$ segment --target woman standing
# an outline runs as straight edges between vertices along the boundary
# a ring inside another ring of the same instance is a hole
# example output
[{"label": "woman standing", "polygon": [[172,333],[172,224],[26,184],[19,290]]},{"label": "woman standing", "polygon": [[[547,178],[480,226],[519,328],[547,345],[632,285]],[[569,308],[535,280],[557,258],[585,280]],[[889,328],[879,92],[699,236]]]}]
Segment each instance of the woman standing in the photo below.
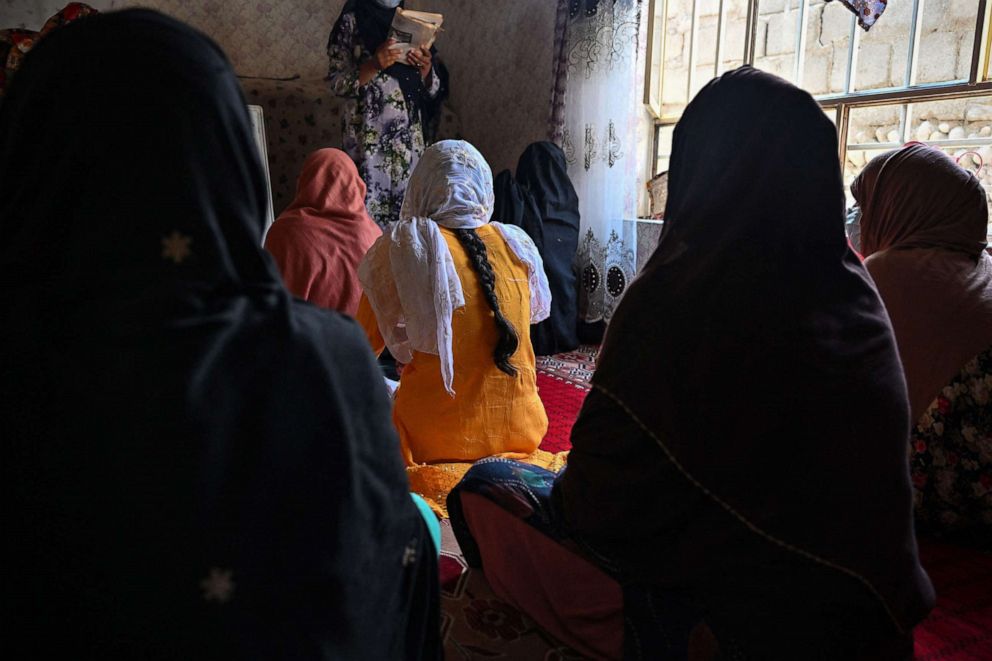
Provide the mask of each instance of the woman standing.
[{"label": "woman standing", "polygon": [[366,202],[370,215],[382,228],[398,218],[408,178],[425,147],[421,118],[421,108],[425,100],[436,98],[442,85],[433,68],[431,49],[423,48],[410,51],[405,59],[387,36],[397,7],[403,7],[403,0],[348,0],[330,35],[327,48],[329,60],[328,80],[334,93],[348,99],[343,114],[343,148],[355,162],[368,188]]}]

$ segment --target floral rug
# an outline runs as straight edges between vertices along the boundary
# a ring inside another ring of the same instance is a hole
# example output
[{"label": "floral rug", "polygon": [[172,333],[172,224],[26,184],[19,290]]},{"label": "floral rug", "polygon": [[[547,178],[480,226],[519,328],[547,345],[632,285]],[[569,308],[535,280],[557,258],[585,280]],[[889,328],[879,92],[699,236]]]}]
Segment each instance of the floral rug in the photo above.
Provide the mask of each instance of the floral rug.
[{"label": "floral rug", "polygon": [[581,655],[556,641],[520,611],[495,596],[481,571],[468,569],[451,529],[449,519],[441,521],[442,545],[440,564],[442,595],[441,633],[447,661],[496,659],[512,659],[542,661],[566,661],[582,659]]}]

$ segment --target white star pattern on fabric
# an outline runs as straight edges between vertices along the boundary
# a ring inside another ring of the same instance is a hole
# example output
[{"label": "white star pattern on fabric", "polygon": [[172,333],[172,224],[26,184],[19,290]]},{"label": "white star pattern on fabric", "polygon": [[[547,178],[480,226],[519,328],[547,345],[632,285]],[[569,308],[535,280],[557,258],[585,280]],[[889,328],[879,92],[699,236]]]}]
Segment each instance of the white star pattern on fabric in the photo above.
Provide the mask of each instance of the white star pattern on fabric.
[{"label": "white star pattern on fabric", "polygon": [[223,570],[215,567],[210,569],[209,576],[200,582],[200,587],[202,588],[204,599],[211,602],[226,603],[232,598],[235,587],[235,583],[232,579],[234,573],[230,570]]},{"label": "white star pattern on fabric", "polygon": [[180,264],[191,255],[190,245],[192,241],[192,237],[186,236],[177,231],[173,231],[169,236],[162,238],[162,257],[165,259],[170,259],[176,264]]},{"label": "white star pattern on fabric", "polygon": [[402,561],[402,567],[408,567],[413,564],[416,560],[417,554],[412,542],[404,550]]}]

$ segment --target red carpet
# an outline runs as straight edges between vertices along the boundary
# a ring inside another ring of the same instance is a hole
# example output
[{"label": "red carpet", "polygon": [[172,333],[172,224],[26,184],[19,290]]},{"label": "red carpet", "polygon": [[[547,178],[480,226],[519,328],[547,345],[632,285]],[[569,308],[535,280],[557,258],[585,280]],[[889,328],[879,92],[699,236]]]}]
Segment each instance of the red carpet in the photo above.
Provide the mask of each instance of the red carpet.
[{"label": "red carpet", "polygon": [[539,371],[537,375],[537,383],[541,399],[544,404],[549,420],[549,427],[539,449],[554,453],[570,449],[570,432],[589,388],[580,387],[546,374]]},{"label": "red carpet", "polygon": [[[937,605],[928,618],[915,629],[915,656],[918,661],[992,661],[992,554],[925,541],[920,541],[921,560],[938,592]],[[559,647],[525,617],[493,597],[478,572],[468,571],[445,520],[445,533],[440,568],[444,607],[442,627],[449,658],[501,657],[506,658],[542,658],[545,649],[550,658],[579,658],[574,651]],[[537,384],[549,418],[549,430],[540,448],[551,453],[570,449],[570,432],[589,388],[589,383],[599,348],[582,346],[576,352],[538,359]],[[478,613],[501,623],[501,628],[490,630]]]},{"label": "red carpet", "polygon": [[554,453],[570,449],[570,432],[586,395],[590,387],[590,381],[598,355],[599,347],[594,345],[582,345],[573,352],[549,356],[537,357],[537,383],[541,399],[544,404],[549,420],[548,431],[539,448]]},{"label": "red carpet", "polygon": [[915,631],[915,643],[916,660],[923,661],[992,661],[992,555],[922,540],[920,544],[921,560],[937,591],[937,605],[928,617]]}]

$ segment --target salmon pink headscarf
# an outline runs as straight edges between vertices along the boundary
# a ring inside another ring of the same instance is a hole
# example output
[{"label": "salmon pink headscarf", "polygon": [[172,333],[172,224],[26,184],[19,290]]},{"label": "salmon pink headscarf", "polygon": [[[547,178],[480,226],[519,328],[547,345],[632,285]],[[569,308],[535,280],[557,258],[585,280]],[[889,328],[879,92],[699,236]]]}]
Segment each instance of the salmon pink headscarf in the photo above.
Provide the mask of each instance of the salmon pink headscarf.
[{"label": "salmon pink headscarf", "polygon": [[295,295],[316,305],[354,315],[357,311],[362,292],[357,273],[358,266],[368,249],[382,233],[368,215],[365,205],[366,187],[351,159],[343,151],[327,148],[314,151],[305,162],[298,182],[296,198],[271,226],[264,245],[276,260],[287,288]]},{"label": "salmon pink headscarf", "polygon": [[992,345],[992,258],[986,253],[988,213],[986,194],[977,178],[940,150],[917,143],[873,158],[852,185],[852,192],[862,209],[861,234],[866,263],[891,318],[906,377],[913,420],[917,420],[944,387],[970,359]]}]

